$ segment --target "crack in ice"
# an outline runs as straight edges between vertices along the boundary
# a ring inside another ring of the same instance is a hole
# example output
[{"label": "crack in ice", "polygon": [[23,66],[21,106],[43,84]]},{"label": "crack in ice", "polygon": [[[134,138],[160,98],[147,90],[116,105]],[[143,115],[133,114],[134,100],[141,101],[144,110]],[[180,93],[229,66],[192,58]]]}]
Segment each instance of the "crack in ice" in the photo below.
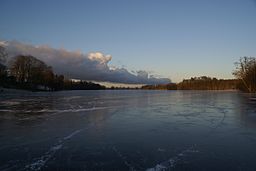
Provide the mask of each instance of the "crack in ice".
[{"label": "crack in ice", "polygon": [[51,147],[45,154],[38,158],[32,163],[25,166],[26,171],[28,169],[35,171],[40,171],[45,165],[55,154],[55,153],[61,149],[62,149],[63,145],[64,145],[65,141],[70,139],[74,136],[81,132],[84,129],[81,129],[77,130],[73,132],[67,136],[63,138],[60,141],[59,139],[59,143]]}]

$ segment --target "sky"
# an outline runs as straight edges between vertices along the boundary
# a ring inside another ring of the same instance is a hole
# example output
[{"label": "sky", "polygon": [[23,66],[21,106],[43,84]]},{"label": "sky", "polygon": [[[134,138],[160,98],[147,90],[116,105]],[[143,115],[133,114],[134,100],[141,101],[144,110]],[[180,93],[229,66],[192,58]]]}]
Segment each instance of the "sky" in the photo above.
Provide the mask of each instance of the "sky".
[{"label": "sky", "polygon": [[[0,40],[23,44],[24,46],[45,47],[58,50],[65,49],[65,52],[79,52],[83,58],[89,59],[90,53],[96,54],[100,53],[103,57],[110,56],[112,57],[104,63],[107,72],[112,72],[113,68],[136,75],[136,78],[122,80],[123,75],[111,74],[107,77],[119,75],[120,80],[111,78],[103,81],[109,81],[129,83],[139,83],[138,72],[140,78],[144,76],[154,78],[154,80],[140,82],[147,83],[153,83],[158,78],[168,78],[175,82],[181,81],[185,78],[203,75],[220,78],[233,78],[232,73],[235,67],[233,63],[243,56],[256,56],[256,0],[250,0],[137,0],[46,0],[42,1],[28,0],[0,0]],[[133,76],[126,73],[129,77]]]}]

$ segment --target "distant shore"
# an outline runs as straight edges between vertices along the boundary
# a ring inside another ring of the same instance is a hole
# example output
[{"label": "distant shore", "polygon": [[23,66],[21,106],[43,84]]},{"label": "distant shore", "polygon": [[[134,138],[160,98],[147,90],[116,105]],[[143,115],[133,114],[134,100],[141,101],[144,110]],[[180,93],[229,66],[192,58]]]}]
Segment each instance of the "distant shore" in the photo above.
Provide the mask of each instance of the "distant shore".
[{"label": "distant shore", "polygon": [[[181,90],[177,89],[175,90],[159,89],[150,89],[134,88],[120,88],[116,89],[106,88],[108,89],[103,89],[100,91],[104,90],[108,91],[109,90],[140,90],[157,91],[208,91],[215,92],[213,91],[220,92],[218,91],[229,92],[238,92],[241,90],[237,89],[233,89],[217,90],[205,90],[201,89],[203,90],[198,89],[194,90]],[[0,94],[3,93],[26,93],[31,92],[29,93],[38,92],[52,92],[69,91],[77,91],[75,90],[65,90],[53,91],[37,90],[22,89],[12,88],[6,88],[0,87]]]}]

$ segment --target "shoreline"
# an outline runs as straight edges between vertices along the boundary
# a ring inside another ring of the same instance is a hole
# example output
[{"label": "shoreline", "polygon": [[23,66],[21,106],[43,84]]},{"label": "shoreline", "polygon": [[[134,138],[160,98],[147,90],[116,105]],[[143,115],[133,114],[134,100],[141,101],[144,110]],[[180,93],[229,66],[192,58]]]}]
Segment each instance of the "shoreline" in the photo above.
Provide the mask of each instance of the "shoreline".
[{"label": "shoreline", "polygon": [[[204,89],[200,90],[198,89],[192,90],[194,89],[189,90],[185,90],[179,89],[175,90],[159,89],[146,89],[136,88],[138,89],[132,88],[128,88],[130,89],[125,88],[121,88],[119,89],[98,89],[102,91],[103,91],[107,90],[105,91],[112,90],[135,90],[152,91],[209,91],[213,92],[214,91],[218,92],[222,91],[223,93],[223,91],[228,92],[243,92],[238,89],[231,89],[215,90],[202,90]],[[7,92],[33,92],[31,93],[36,92],[34,93],[39,92],[53,92],[70,91],[79,91],[75,89],[76,90],[67,90],[69,89],[65,90],[66,89],[62,90],[53,91],[39,90],[34,90],[24,89],[12,88],[8,88],[0,87],[0,93]],[[90,91],[94,89],[87,89],[85,90],[78,90],[81,91]],[[249,92],[248,94],[250,94]]]}]

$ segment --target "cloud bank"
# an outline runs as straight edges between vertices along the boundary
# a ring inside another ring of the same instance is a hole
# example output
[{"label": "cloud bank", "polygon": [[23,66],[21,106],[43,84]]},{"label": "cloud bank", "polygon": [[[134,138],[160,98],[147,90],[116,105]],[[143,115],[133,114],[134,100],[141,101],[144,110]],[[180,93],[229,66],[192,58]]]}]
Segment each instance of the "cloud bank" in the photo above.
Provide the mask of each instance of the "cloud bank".
[{"label": "cloud bank", "polygon": [[129,72],[128,70],[124,68],[111,67],[107,64],[111,61],[112,57],[111,55],[105,55],[100,52],[94,52],[86,54],[79,52],[74,51],[70,51],[63,49],[55,49],[48,46],[37,46],[26,44],[20,42],[14,41],[0,41],[0,45],[5,47],[9,55],[9,58],[22,54],[23,55],[31,55],[43,61],[48,65],[52,66],[54,71],[58,74],[62,74],[68,78],[88,80],[114,82],[118,83],[135,84],[160,84],[171,83],[170,79],[166,78],[156,78],[145,71],[137,71],[134,73]]}]

